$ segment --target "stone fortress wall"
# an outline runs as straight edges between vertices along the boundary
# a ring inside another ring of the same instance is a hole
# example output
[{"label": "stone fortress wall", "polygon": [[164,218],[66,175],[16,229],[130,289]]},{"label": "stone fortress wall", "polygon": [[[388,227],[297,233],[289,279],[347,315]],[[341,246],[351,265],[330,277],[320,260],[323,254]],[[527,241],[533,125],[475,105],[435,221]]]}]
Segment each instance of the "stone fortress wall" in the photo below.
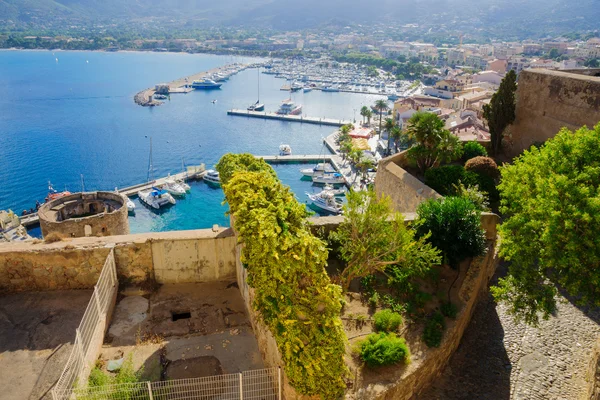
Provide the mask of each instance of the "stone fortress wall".
[{"label": "stone fortress wall", "polygon": [[518,155],[535,143],[539,143],[555,136],[563,126],[575,131],[585,124],[590,129],[600,121],[600,69],[561,71],[535,69],[522,71],[519,75],[518,86],[516,96],[516,119],[512,126],[508,127],[504,134],[507,143],[505,150],[509,156],[513,157]]},{"label": "stone fortress wall", "polygon": [[234,280],[236,275],[235,264],[235,248],[236,240],[231,229],[227,228],[212,229],[103,237],[77,238],[49,244],[14,243],[0,244],[0,292],[35,291],[69,289],[88,289],[94,286],[110,249],[114,248],[117,273],[119,280],[122,284],[167,283],[189,283]]},{"label": "stone fortress wall", "polygon": [[44,237],[54,232],[66,237],[105,236],[129,234],[128,210],[126,206],[127,198],[121,194],[110,192],[92,192],[88,193],[76,193],[56,199],[42,205],[38,212],[41,230]]}]

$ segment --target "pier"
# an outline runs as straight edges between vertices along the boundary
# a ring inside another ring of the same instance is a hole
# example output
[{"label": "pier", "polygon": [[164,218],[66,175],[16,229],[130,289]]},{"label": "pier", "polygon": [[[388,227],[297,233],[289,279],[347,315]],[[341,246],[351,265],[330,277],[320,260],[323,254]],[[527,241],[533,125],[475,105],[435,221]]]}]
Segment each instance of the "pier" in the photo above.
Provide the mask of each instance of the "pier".
[{"label": "pier", "polygon": [[326,118],[311,117],[307,117],[299,115],[284,115],[271,112],[261,112],[236,109],[227,110],[227,115],[242,116],[274,120],[287,121],[332,126],[340,127],[344,125],[352,123],[351,121],[342,120]]}]

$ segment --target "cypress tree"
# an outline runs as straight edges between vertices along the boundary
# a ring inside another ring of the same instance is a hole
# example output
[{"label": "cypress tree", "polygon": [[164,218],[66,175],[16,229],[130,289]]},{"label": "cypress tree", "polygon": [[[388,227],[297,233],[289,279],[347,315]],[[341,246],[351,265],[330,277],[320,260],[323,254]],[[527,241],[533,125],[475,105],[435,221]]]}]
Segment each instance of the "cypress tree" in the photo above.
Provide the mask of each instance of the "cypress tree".
[{"label": "cypress tree", "polygon": [[492,97],[491,102],[483,107],[483,114],[488,123],[491,136],[492,154],[496,155],[500,149],[502,142],[503,132],[507,126],[511,124],[515,119],[515,103],[516,81],[516,73],[511,70],[503,79],[497,92]]}]

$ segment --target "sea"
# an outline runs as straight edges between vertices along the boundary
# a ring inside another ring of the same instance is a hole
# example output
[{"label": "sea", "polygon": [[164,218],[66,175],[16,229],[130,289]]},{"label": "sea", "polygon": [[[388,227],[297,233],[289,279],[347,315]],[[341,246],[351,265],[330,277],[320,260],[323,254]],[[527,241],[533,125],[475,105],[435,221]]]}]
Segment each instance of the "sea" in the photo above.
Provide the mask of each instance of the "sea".
[{"label": "sea", "polygon": [[[360,119],[359,110],[364,105],[371,105],[382,96],[346,93],[301,92],[291,93],[279,90],[286,81],[250,68],[231,77],[219,90],[174,94],[161,107],[147,108],[136,105],[132,97],[142,89],[231,63],[250,63],[264,61],[256,58],[178,53],[33,51],[0,50],[0,147],[0,209],[11,209],[17,213],[35,206],[36,200],[42,202],[48,192],[48,182],[52,182],[54,189],[75,191],[112,190],[145,182],[148,176],[150,137],[152,141],[153,174],[155,178],[181,172],[184,165],[206,164],[207,168],[213,167],[224,153],[247,152],[257,155],[277,155],[280,144],[290,144],[294,154],[324,154],[322,139],[334,131],[335,127],[228,116],[226,110],[233,108],[245,108],[260,98],[268,111],[275,111],[283,100],[289,98],[303,105],[304,116],[353,120]],[[164,212],[154,213],[135,200],[137,213],[129,218],[131,233],[208,228],[214,225],[229,226],[223,191],[199,181],[191,183],[192,192]],[[273,166],[284,184],[289,185],[301,202],[306,202],[308,193],[319,191],[310,181],[302,180],[298,169],[308,167],[300,164],[279,164]],[[33,228],[30,233],[39,237],[39,229]]]}]

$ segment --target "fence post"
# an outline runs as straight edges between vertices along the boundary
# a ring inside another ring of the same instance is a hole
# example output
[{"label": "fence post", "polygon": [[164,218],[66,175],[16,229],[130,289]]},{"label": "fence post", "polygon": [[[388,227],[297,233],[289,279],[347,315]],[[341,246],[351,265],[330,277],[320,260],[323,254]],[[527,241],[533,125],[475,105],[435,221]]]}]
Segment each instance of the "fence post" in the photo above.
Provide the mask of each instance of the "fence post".
[{"label": "fence post", "polygon": [[242,373],[239,373],[239,380],[240,396],[240,400],[243,400],[243,377]]},{"label": "fence post", "polygon": [[282,386],[281,371],[281,367],[278,367],[278,400],[281,400]]},{"label": "fence post", "polygon": [[147,385],[149,396],[149,400],[153,400],[153,396],[151,386],[151,382],[149,381],[147,381]]}]

